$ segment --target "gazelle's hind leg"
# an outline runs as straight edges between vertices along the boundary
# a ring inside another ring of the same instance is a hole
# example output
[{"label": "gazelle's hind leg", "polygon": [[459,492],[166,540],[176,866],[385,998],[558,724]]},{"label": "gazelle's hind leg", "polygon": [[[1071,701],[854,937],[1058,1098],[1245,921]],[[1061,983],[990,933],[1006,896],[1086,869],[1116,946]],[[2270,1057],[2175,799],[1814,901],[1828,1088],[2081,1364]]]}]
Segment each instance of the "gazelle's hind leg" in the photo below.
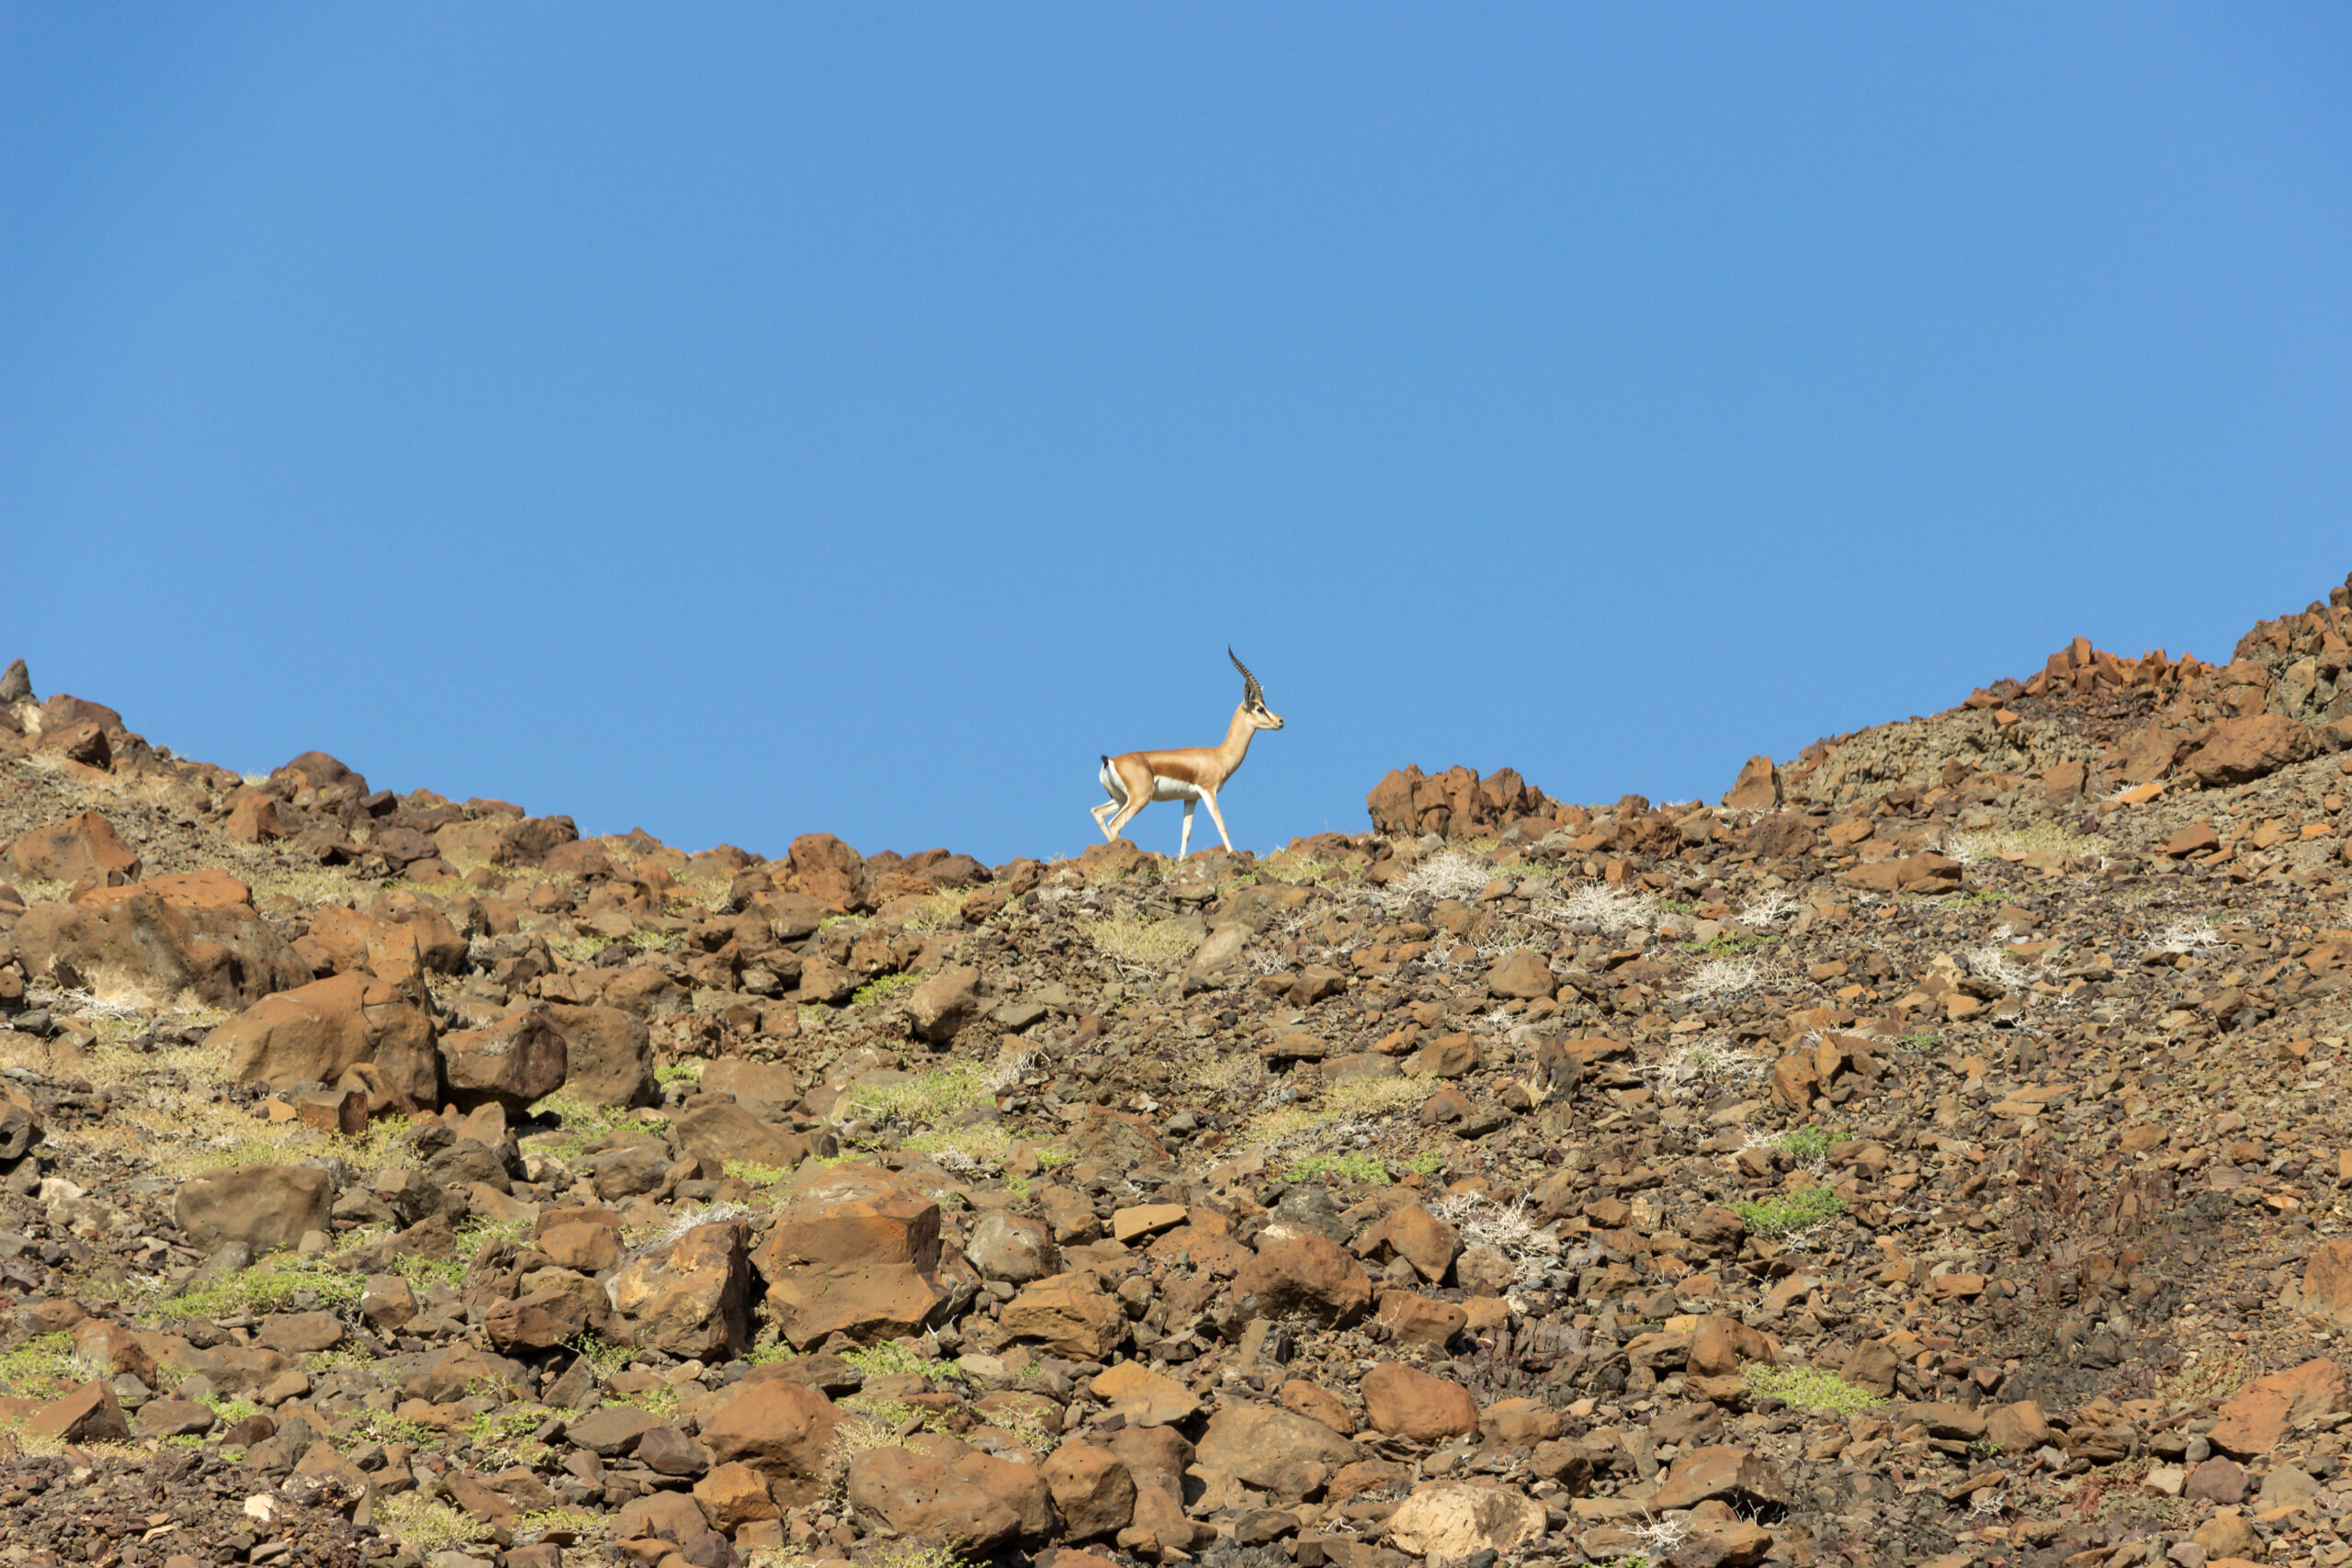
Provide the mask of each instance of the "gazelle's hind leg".
[{"label": "gazelle's hind leg", "polygon": [[1125,791],[1125,798],[1105,826],[1106,839],[1114,839],[1152,798],[1153,782],[1150,773],[1138,763],[1128,764],[1127,759],[1117,759],[1112,763],[1118,784]]},{"label": "gazelle's hind leg", "polygon": [[1233,849],[1214,793],[1204,790],[1201,797],[1205,803],[1226,849],[1230,853]]},{"label": "gazelle's hind leg", "polygon": [[1104,802],[1091,810],[1090,814],[1096,822],[1098,829],[1103,832],[1107,841],[1116,836],[1107,825],[1107,816],[1124,804],[1121,800],[1114,798]]},{"label": "gazelle's hind leg", "polygon": [[1195,802],[1188,798],[1182,804],[1182,820],[1180,842],[1179,861],[1185,859],[1188,853],[1190,836],[1193,827]]}]

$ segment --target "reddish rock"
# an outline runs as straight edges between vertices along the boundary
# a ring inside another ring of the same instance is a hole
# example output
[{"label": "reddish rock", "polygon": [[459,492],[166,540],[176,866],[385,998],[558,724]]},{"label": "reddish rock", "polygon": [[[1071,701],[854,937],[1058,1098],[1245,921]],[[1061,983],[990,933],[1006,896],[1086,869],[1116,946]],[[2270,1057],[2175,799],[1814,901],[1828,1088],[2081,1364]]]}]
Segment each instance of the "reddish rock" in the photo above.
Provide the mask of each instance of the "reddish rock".
[{"label": "reddish rock", "polygon": [[334,1180],[326,1170],[314,1167],[249,1165],[208,1172],[181,1182],[175,1198],[176,1223],[192,1246],[208,1254],[228,1241],[244,1242],[257,1253],[295,1246],[307,1232],[329,1230]]},{"label": "reddish rock", "polygon": [[565,1037],[553,1028],[540,1010],[532,1009],[503,1018],[485,1028],[452,1032],[441,1040],[442,1076],[451,1101],[463,1110],[494,1102],[511,1112],[520,1112],[564,1085],[569,1066]]},{"label": "reddish rock", "polygon": [[2213,787],[2246,783],[2317,755],[2320,742],[2308,728],[2283,715],[2266,713],[2220,720],[2204,732],[2181,766],[2203,786]]},{"label": "reddish rock", "polygon": [[72,884],[94,873],[103,881],[110,874],[135,880],[141,869],[141,857],[123,843],[104,814],[92,810],[25,832],[13,840],[0,856],[0,865],[19,877]]},{"label": "reddish rock", "polygon": [[1340,1247],[1320,1235],[1310,1234],[1290,1236],[1258,1253],[1239,1270],[1232,1289],[1246,1315],[1278,1317],[1296,1313],[1332,1327],[1346,1327],[1364,1318],[1372,1304],[1371,1280]]},{"label": "reddish rock", "polygon": [[1396,1363],[1381,1363],[1365,1375],[1360,1386],[1370,1425],[1377,1431],[1429,1443],[1478,1431],[1478,1408],[1469,1392],[1458,1384]]},{"label": "reddish rock", "polygon": [[767,1476],[775,1500],[786,1508],[814,1502],[824,1494],[836,1433],[843,1418],[822,1393],[804,1385],[778,1379],[745,1380],[738,1393],[708,1412],[701,1422],[700,1438],[718,1467],[739,1461]]},{"label": "reddish rock", "polygon": [[1102,1360],[1127,1337],[1126,1317],[1118,1299],[1102,1291],[1097,1278],[1089,1271],[1051,1276],[1025,1285],[1004,1308],[999,1325],[1012,1338],[1035,1342],[1052,1353],[1090,1360]]},{"label": "reddish rock", "polygon": [[2340,1365],[2326,1358],[2316,1358],[2295,1367],[2257,1379],[2219,1408],[2216,1424],[2207,1436],[2214,1450],[2241,1460],[2267,1453],[2295,1423],[2347,1409],[2346,1373]]},{"label": "reddish rock", "polygon": [[1067,1539],[1087,1540],[1111,1536],[1127,1526],[1133,1516],[1136,1495],[1136,1483],[1124,1463],[1105,1450],[1085,1442],[1064,1442],[1044,1460],[1039,1471],[1061,1516]]},{"label": "reddish rock", "polygon": [[412,1106],[429,1108],[438,1103],[436,1055],[430,1020],[391,985],[369,976],[348,973],[268,997],[214,1031],[208,1042],[232,1077],[239,1082],[258,1082],[281,1090],[306,1080],[334,1086],[355,1066],[372,1062]]},{"label": "reddish rock", "polygon": [[1779,810],[1782,800],[1782,791],[1777,767],[1768,755],[1752,756],[1744,765],[1731,788],[1723,798],[1723,806],[1733,809],[1767,811]]},{"label": "reddish rock", "polygon": [[786,1339],[804,1348],[839,1332],[866,1342],[920,1333],[951,1297],[938,1277],[942,1262],[939,1206],[891,1174],[873,1166],[847,1165],[812,1170],[798,1180],[794,1201],[779,1213],[752,1261],[767,1285],[766,1303]]},{"label": "reddish rock", "polygon": [[750,1347],[750,1300],[749,1227],[739,1219],[695,1225],[678,1239],[631,1262],[612,1277],[606,1291],[631,1344],[681,1357],[714,1360],[742,1355]]},{"label": "reddish rock", "polygon": [[181,908],[139,884],[103,902],[40,903],[19,919],[9,935],[25,971],[64,988],[123,994],[164,1007],[187,998],[213,1007],[241,1008],[309,981],[311,971],[288,943],[251,906]]},{"label": "reddish rock", "polygon": [[903,1447],[883,1446],[855,1453],[848,1468],[847,1495],[851,1506],[887,1524],[896,1534],[918,1540],[956,1542],[961,1551],[983,1557],[1011,1543],[1020,1534],[1020,1520],[1013,1511],[982,1487],[959,1476],[944,1460]]},{"label": "reddish rock", "polygon": [[1704,1501],[1717,1500],[1737,1507],[1787,1506],[1791,1497],[1772,1463],[1743,1448],[1720,1444],[1694,1449],[1677,1458],[1662,1482],[1652,1506],[1658,1511],[1693,1507]]}]

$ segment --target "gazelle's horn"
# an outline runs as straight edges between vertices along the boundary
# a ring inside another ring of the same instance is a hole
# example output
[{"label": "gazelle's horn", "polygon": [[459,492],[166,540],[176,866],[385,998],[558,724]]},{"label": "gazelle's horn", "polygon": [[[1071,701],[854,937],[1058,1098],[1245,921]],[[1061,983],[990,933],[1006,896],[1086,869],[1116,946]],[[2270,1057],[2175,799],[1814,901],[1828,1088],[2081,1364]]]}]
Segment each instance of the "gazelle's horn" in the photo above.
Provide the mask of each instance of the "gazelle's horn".
[{"label": "gazelle's horn", "polygon": [[1262,689],[1258,680],[1238,658],[1228,645],[1228,658],[1245,678],[1245,702],[1253,701],[1262,704]]}]

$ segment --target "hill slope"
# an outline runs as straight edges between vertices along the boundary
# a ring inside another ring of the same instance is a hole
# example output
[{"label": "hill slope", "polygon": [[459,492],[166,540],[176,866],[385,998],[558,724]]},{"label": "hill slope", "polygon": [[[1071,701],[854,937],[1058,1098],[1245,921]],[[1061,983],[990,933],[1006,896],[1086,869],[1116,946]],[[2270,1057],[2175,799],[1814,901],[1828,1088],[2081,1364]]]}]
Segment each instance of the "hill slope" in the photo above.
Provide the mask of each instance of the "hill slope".
[{"label": "hill slope", "polygon": [[1749,762],[1723,807],[1555,803],[1514,775],[1392,773],[1367,798],[1376,831],[1174,864],[1122,842],[1057,864],[876,854],[812,833],[780,861],[605,837],[500,802],[389,794],[317,752],[250,782],[149,745],[106,707],[0,682],[0,1333],[11,1561],[571,1562],[1093,1558],[1402,1568],[1405,1562],[2339,1562],[2352,1242],[2344,1233],[2346,874],[2352,592],[2251,631],[2226,667],[2069,649],[1948,712]]}]

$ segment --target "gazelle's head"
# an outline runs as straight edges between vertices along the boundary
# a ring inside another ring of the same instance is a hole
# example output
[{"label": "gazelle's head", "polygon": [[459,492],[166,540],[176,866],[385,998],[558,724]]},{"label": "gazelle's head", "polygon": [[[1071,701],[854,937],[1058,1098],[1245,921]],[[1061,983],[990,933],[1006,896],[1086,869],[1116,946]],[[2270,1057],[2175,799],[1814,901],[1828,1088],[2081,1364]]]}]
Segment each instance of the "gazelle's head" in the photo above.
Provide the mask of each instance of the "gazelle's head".
[{"label": "gazelle's head", "polygon": [[1228,657],[1244,677],[1245,686],[1241,710],[1247,721],[1254,729],[1278,730],[1283,728],[1284,720],[1267,707],[1261,688],[1257,679],[1228,648]]}]

